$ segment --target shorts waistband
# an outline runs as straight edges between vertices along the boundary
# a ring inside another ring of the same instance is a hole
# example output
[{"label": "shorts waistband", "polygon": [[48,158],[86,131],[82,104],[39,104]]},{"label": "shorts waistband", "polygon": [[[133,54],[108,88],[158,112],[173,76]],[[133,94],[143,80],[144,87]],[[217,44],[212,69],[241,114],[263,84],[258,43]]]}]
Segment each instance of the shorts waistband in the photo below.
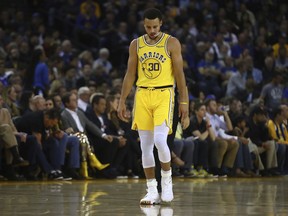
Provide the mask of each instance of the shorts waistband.
[{"label": "shorts waistband", "polygon": [[152,90],[158,89],[171,88],[174,86],[172,85],[167,85],[165,86],[160,86],[152,87],[138,86],[138,88],[140,88]]}]

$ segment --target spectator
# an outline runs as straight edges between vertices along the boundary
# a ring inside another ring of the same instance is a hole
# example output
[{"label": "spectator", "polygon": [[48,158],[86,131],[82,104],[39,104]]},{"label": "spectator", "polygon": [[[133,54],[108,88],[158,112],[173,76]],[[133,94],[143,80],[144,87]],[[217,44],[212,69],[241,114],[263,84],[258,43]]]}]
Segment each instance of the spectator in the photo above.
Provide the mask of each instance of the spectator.
[{"label": "spectator", "polygon": [[272,81],[267,84],[263,86],[259,99],[264,100],[265,105],[268,109],[270,112],[275,108],[276,108],[281,104],[282,100],[283,93],[284,89],[281,83],[282,81],[282,75],[278,73],[274,73],[273,76]]},{"label": "spectator", "polygon": [[80,110],[84,112],[86,111],[89,104],[90,94],[91,96],[90,91],[90,89],[86,86],[79,88],[78,91],[78,102],[77,102],[79,110]]},{"label": "spectator", "polygon": [[[194,176],[194,177],[198,176],[198,173],[196,169],[194,169],[194,137],[190,136],[189,138],[185,139],[183,136],[183,131],[180,123],[178,121],[176,133],[175,135],[173,148],[171,153],[172,169],[172,175],[177,176],[184,175],[184,177],[190,177]],[[179,169],[179,173],[177,169]]]},{"label": "spectator", "polygon": [[282,74],[284,79],[284,82],[287,82],[288,80],[288,53],[287,55],[288,50],[284,47],[280,47],[279,50],[278,57],[276,58],[275,65],[276,71]]},{"label": "spectator", "polygon": [[203,92],[206,95],[213,93],[217,98],[221,98],[222,94],[222,90],[220,84],[219,86],[218,80],[221,74],[220,69],[220,65],[216,63],[215,64],[213,60],[214,56],[211,52],[206,52],[205,57],[206,58],[198,63],[199,79],[199,90]]},{"label": "spectator", "polygon": [[[222,67],[224,65],[224,61],[225,57],[227,57],[231,56],[231,50],[230,45],[226,42],[224,41],[223,34],[219,32],[218,32],[215,37],[215,42],[213,42],[211,48],[210,46],[209,52],[213,53],[214,55],[214,61],[218,62]],[[222,51],[225,50],[225,52]]]},{"label": "spectator", "polygon": [[10,124],[12,121],[9,111],[5,108],[2,107],[3,103],[3,100],[1,94],[0,96],[0,117],[1,121],[0,126],[0,144],[3,145],[7,152],[6,157],[7,163],[11,165],[18,166],[25,166],[29,165],[28,161],[25,161],[19,154],[17,141],[15,135],[14,136],[15,127],[10,127],[15,125]]},{"label": "spectator", "polygon": [[214,176],[208,172],[213,172],[218,165],[217,156],[218,151],[217,150],[217,145],[215,142],[215,135],[210,123],[209,117],[206,117],[206,107],[204,103],[197,102],[194,107],[195,113],[191,118],[189,127],[184,131],[184,137],[191,136],[191,135],[197,138],[194,142],[195,147],[194,152],[194,162],[196,170],[196,176],[210,177]]},{"label": "spectator", "polygon": [[20,111],[19,107],[17,103],[17,95],[16,90],[14,86],[8,86],[6,89],[6,90],[3,95],[4,102],[3,107],[7,108],[12,117],[15,117],[20,115]]},{"label": "spectator", "polygon": [[274,109],[272,119],[269,119],[267,124],[268,130],[270,136],[276,143],[277,154],[278,170],[281,174],[283,173],[285,158],[286,150],[286,146],[288,143],[288,136],[287,129],[283,123],[286,117],[286,113],[287,106],[285,105],[280,105],[280,106]]},{"label": "spectator", "polygon": [[21,95],[19,102],[19,108],[21,117],[22,116],[26,114],[27,113],[31,112],[35,109],[34,106],[33,101],[34,95],[33,91],[25,90],[27,91],[24,91]]},{"label": "spectator", "polygon": [[[120,174],[120,168],[122,164],[125,159],[129,159],[127,152],[129,150],[130,154],[130,145],[128,149],[127,139],[125,136],[125,132],[120,126],[119,122],[115,117],[113,113],[111,117],[110,108],[111,108],[110,101],[108,101],[109,105],[106,107],[107,101],[103,95],[97,93],[92,99],[92,107],[85,112],[87,116],[96,126],[100,128],[103,133],[113,136],[113,140],[110,144],[106,141],[93,136],[94,144],[95,151],[98,153],[100,158],[105,161],[111,163],[111,171],[110,176],[116,175],[115,177]],[[130,139],[130,144],[132,148],[135,143]],[[128,169],[133,170],[130,163]],[[112,117],[115,121],[115,122],[111,120]],[[124,171],[123,173],[127,175]],[[107,109],[108,106],[109,112]]]},{"label": "spectator", "polygon": [[[259,175],[259,171],[263,171],[265,169],[264,168],[257,145],[253,144],[251,140],[248,133],[249,133],[249,129],[247,126],[246,120],[246,116],[242,115],[238,115],[235,119],[235,124],[234,131],[233,131],[236,136],[241,137],[242,140],[246,138],[248,141],[248,147],[251,154],[253,154],[254,155],[250,157],[253,158],[253,169],[256,173],[250,170],[246,170],[246,173],[252,176],[253,177],[255,177]],[[251,166],[249,163],[248,166]]]},{"label": "spectator", "polygon": [[33,97],[32,100],[32,102],[33,106],[32,104],[33,110],[32,110],[33,112],[40,111],[44,111],[46,108],[46,101],[44,97],[40,95],[37,95]]},{"label": "spectator", "polygon": [[276,43],[272,46],[273,50],[273,56],[276,58],[278,58],[279,54],[279,51],[280,47],[284,47],[286,51],[286,56],[288,52],[287,36],[286,33],[281,33],[278,38],[278,42]]},{"label": "spectator", "polygon": [[95,85],[97,80],[96,79],[94,74],[92,74],[92,68],[90,64],[84,64],[82,72],[82,76],[81,74],[80,76],[77,80],[76,84],[77,88],[83,87],[84,86]]},{"label": "spectator", "polygon": [[[29,169],[28,173],[25,173],[27,179],[30,180],[31,178],[31,168],[36,165],[40,165],[43,169],[48,175],[48,179],[63,179],[63,176],[57,171],[52,169],[51,165],[47,162],[46,158],[41,148],[34,135],[28,135],[22,132],[18,132],[14,124],[8,111],[4,108],[0,108],[0,116],[1,121],[0,132],[0,141],[6,145],[3,147],[10,149],[13,157],[12,162],[13,166],[25,166],[29,165],[28,169]],[[8,165],[4,171],[4,175],[9,179],[14,180],[18,180],[16,175],[12,166],[8,164]],[[24,160],[19,154],[18,149],[18,142],[20,151],[23,155],[27,156],[28,161]],[[11,158],[10,154],[6,154],[7,159],[9,164],[11,162],[10,158]],[[0,107],[2,106],[2,98],[0,94]]]},{"label": "spectator", "polygon": [[20,118],[17,122],[17,129],[22,132],[24,132],[29,135],[35,135],[38,145],[42,146],[43,150],[47,156],[51,166],[51,169],[48,167],[46,171],[50,170],[51,178],[55,179],[59,178],[63,178],[62,174],[61,169],[64,164],[65,158],[65,153],[67,142],[67,135],[59,130],[53,132],[53,128],[56,128],[58,124],[60,119],[60,115],[58,111],[52,108],[51,110],[32,112],[25,115]]},{"label": "spectator", "polygon": [[33,90],[36,95],[41,94],[39,95],[45,96],[47,95],[50,83],[49,78],[49,70],[47,65],[45,62],[46,57],[43,49],[42,48],[38,48],[33,51],[31,61],[27,71],[28,72],[25,77],[24,81],[26,90]]},{"label": "spectator", "polygon": [[[211,126],[216,137],[215,141],[218,147],[217,166],[218,169],[223,168],[215,173],[216,174],[225,175],[229,174],[230,175],[232,171],[237,153],[238,152],[239,144],[236,139],[236,137],[227,136],[226,131],[232,131],[233,129],[231,121],[226,110],[222,111],[217,105],[215,99],[208,99],[205,104],[207,108],[206,116],[210,119]],[[221,117],[223,115],[224,119]]]},{"label": "spectator", "polygon": [[238,73],[233,74],[230,78],[227,85],[226,96],[233,96],[242,100],[244,100],[247,98],[248,94],[247,90],[246,92],[247,74],[247,68],[245,63],[244,60],[240,59],[236,62],[237,72]]},{"label": "spectator", "polygon": [[99,58],[94,61],[93,65],[93,69],[95,69],[99,67],[97,66],[102,66],[105,70],[104,76],[108,76],[111,71],[113,67],[110,61],[108,60],[109,56],[109,50],[106,48],[101,48],[99,51]]},{"label": "spectator", "polygon": [[263,72],[263,84],[265,85],[271,81],[275,73],[276,73],[275,62],[273,58],[274,57],[268,56],[267,56],[264,61],[264,65],[262,70]]},{"label": "spectator", "polygon": [[88,169],[87,158],[89,158],[90,166],[98,169],[99,170],[106,168],[110,164],[102,164],[97,158],[93,152],[90,146],[89,140],[87,138],[86,131],[89,131],[95,135],[95,136],[100,137],[110,142],[112,141],[112,137],[104,133],[85,116],[83,112],[77,109],[78,105],[77,104],[77,98],[76,94],[71,93],[67,93],[62,99],[65,109],[61,112],[62,128],[69,134],[74,134],[81,138],[81,175],[85,178],[89,178],[88,173]]},{"label": "spectator", "polygon": [[249,116],[248,122],[249,128],[249,136],[252,142],[256,145],[257,145],[259,153],[261,154],[265,152],[266,152],[265,157],[266,164],[265,165],[265,170],[261,171],[261,175],[265,176],[278,175],[278,174],[275,170],[278,166],[277,159],[275,143],[276,142],[269,137],[268,129],[266,125],[267,120],[266,113],[263,108],[257,106],[252,109],[252,110]]},{"label": "spectator", "polygon": [[231,55],[234,59],[238,59],[243,53],[247,52],[251,55],[253,55],[253,50],[251,46],[250,46],[248,42],[248,38],[246,34],[243,32],[239,34],[239,36],[238,43],[231,47]]},{"label": "spectator", "polygon": [[64,65],[65,66],[69,65],[69,64],[71,61],[73,57],[73,53],[72,52],[73,48],[70,40],[64,40],[61,45],[61,49],[62,49],[59,54],[59,56],[63,59]]}]

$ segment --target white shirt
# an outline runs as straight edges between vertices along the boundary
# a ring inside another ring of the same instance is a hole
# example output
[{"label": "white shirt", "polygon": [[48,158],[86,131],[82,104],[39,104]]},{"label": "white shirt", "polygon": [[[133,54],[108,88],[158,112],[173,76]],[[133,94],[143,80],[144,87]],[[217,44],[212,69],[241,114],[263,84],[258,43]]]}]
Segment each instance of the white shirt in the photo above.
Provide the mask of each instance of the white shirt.
[{"label": "white shirt", "polygon": [[221,129],[223,129],[225,132],[227,129],[227,127],[225,121],[224,122],[222,118],[221,120],[221,117],[216,114],[212,115],[207,112],[206,111],[206,115],[210,120],[211,127],[213,128],[214,132],[216,137],[222,137],[220,136],[222,133]]},{"label": "white shirt", "polygon": [[67,111],[71,114],[73,118],[76,123],[77,127],[80,132],[84,132],[84,129],[82,125],[78,116],[77,112],[70,110],[66,108]]},{"label": "white shirt", "polygon": [[83,100],[79,98],[78,101],[78,107],[84,111],[85,112],[87,108],[88,104],[89,103],[84,102]]},{"label": "white shirt", "polygon": [[104,121],[102,116],[99,116],[98,118],[101,124],[101,130],[104,134],[105,131],[105,128]]}]

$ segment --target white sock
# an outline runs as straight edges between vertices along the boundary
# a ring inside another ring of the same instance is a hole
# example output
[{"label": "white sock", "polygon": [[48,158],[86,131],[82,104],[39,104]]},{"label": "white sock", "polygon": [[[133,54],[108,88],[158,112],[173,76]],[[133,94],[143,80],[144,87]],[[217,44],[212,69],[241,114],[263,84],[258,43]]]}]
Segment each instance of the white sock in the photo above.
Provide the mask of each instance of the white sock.
[{"label": "white sock", "polygon": [[172,173],[171,169],[167,171],[165,171],[161,169],[161,177],[169,177],[173,174]]}]

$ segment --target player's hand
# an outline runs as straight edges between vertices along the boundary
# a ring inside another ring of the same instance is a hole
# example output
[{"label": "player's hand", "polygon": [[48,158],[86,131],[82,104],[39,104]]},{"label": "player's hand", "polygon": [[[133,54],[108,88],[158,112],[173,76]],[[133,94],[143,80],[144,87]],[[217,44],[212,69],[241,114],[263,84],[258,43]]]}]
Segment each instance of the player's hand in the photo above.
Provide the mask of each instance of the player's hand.
[{"label": "player's hand", "polygon": [[117,111],[118,117],[123,121],[127,121],[128,118],[127,115],[125,102],[121,102],[120,100],[118,106]]},{"label": "player's hand", "polygon": [[180,102],[179,107],[179,116],[181,119],[181,125],[183,126],[185,124],[185,120],[188,116],[188,104],[181,104]]},{"label": "player's hand", "polygon": [[110,135],[106,135],[102,137],[104,138],[102,139],[104,139],[111,143],[113,141],[113,137]]},{"label": "player's hand", "polygon": [[188,115],[184,120],[183,125],[182,123],[182,128],[183,130],[187,129],[190,124],[190,120]]}]

